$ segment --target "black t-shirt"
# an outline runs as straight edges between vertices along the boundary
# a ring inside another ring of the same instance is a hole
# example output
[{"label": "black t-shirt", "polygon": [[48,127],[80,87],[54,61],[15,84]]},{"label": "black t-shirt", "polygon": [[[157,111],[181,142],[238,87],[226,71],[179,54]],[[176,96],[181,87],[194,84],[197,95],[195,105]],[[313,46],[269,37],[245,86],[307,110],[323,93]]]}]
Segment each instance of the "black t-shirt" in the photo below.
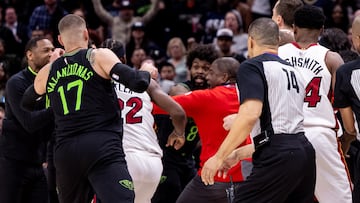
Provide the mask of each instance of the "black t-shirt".
[{"label": "black t-shirt", "polygon": [[358,125],[360,124],[360,99],[359,101],[360,95],[360,59],[355,60],[343,65],[337,70],[336,75],[336,80],[334,94],[334,106],[338,108],[344,108],[350,106],[355,114]]}]

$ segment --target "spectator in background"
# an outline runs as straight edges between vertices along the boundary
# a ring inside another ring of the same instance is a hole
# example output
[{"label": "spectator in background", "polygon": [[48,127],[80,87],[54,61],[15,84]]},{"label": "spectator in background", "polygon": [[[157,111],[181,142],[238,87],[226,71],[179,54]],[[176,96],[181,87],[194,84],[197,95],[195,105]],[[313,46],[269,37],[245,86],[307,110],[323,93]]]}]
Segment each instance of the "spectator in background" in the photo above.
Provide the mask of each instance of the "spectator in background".
[{"label": "spectator in background", "polygon": [[236,3],[235,7],[241,15],[241,16],[243,20],[243,26],[244,32],[248,33],[248,28],[251,22],[252,22],[251,9],[250,5],[248,4],[246,0],[241,0]]},{"label": "spectator in background", "polygon": [[[44,30],[45,34],[49,33],[51,34],[53,39],[56,39],[59,33],[58,32],[57,26],[60,19],[68,13],[58,2],[57,0],[44,0],[44,4],[36,7],[33,11],[30,18],[29,23],[29,27],[30,31],[37,30]],[[58,40],[52,40],[52,42],[56,44],[54,45],[59,45],[57,41]]]},{"label": "spectator in background", "polygon": [[251,1],[251,7],[252,19],[255,20],[258,18],[263,17],[271,17],[271,7],[272,9],[276,2],[276,0],[255,0]]},{"label": "spectator in background", "polygon": [[134,8],[130,0],[121,0],[120,5],[119,15],[114,17],[107,11],[106,11],[101,3],[101,0],[92,0],[95,12],[102,21],[107,24],[111,31],[111,37],[116,40],[118,40],[124,44],[126,44],[129,42],[131,33],[131,27],[136,21],[140,21],[146,24],[153,18],[159,9],[159,0],[151,0],[151,5],[149,9],[143,17],[134,16]]},{"label": "spectator in background", "polygon": [[199,29],[203,32],[203,35],[201,41],[204,44],[213,43],[217,30],[223,27],[224,27],[224,20],[226,12],[227,12],[232,9],[231,8],[229,2],[229,0],[213,0],[212,2],[211,0],[209,7],[206,11],[206,13],[202,14],[201,18],[200,19]]},{"label": "spectator in background", "polygon": [[1,62],[4,69],[8,75],[10,77],[21,70],[21,58],[15,54],[8,53],[7,48],[6,46],[5,48],[5,42],[4,40],[0,38],[0,64]]},{"label": "spectator in background", "polygon": [[217,34],[216,43],[219,49],[220,53],[220,54],[222,57],[226,57],[226,56],[235,58],[239,63],[240,63],[246,59],[244,56],[237,53],[231,50],[231,46],[233,45],[233,33],[230,29],[226,28],[225,28],[217,30]]},{"label": "spectator in background", "polygon": [[115,17],[119,15],[119,11],[121,7],[121,4],[122,0],[113,0],[111,4],[108,5],[104,8],[114,17]]},{"label": "spectator in background", "polygon": [[11,7],[7,7],[5,11],[5,26],[11,30],[15,39],[19,45],[20,45],[19,50],[17,53],[18,56],[21,57],[24,55],[23,51],[27,42],[29,39],[28,33],[29,33],[27,25],[24,24],[18,21],[17,14],[15,8],[10,6]]},{"label": "spectator in background", "polygon": [[131,66],[137,69],[140,69],[142,63],[146,58],[147,56],[145,50],[142,48],[136,48],[133,52],[131,56],[130,61],[132,63],[128,63],[129,65],[130,66]]},{"label": "spectator in background", "polygon": [[2,99],[5,98],[5,92],[6,84],[9,78],[9,76],[5,67],[4,68],[4,63],[2,62],[0,62],[0,103]]},{"label": "spectator in background", "polygon": [[242,18],[240,14],[237,10],[234,9],[228,12],[227,12],[225,16],[224,27],[230,29],[233,33],[233,43],[231,47],[231,51],[241,55],[246,55],[247,53],[247,41],[248,35],[244,31],[243,26],[243,22]]},{"label": "spectator in background", "polygon": [[339,3],[335,4],[334,4],[331,11],[331,16],[327,17],[326,23],[325,26],[327,28],[338,28],[346,32],[348,31],[349,23],[349,19],[347,9]]},{"label": "spectator in background", "polygon": [[[146,53],[146,55],[152,57],[154,60],[163,58],[165,57],[162,50],[161,51],[160,47],[147,37],[147,35],[145,31],[145,25],[140,21],[135,21],[133,25],[131,27],[131,34],[129,43],[127,43],[126,48],[126,56],[130,57],[134,50],[138,48],[143,48]],[[130,58],[127,58],[128,61],[130,61]]]},{"label": "spectator in background", "polygon": [[0,2],[0,37],[3,41],[4,39],[3,46],[4,44],[6,51],[7,49],[7,54],[18,54],[23,55],[19,53],[24,51],[22,49],[21,51],[20,43],[17,42],[12,32],[9,28],[7,28],[3,22],[3,6]]},{"label": "spectator in background", "polygon": [[167,47],[167,54],[169,58],[167,61],[172,64],[175,68],[176,75],[174,80],[176,83],[188,81],[188,75],[189,75],[186,63],[186,48],[184,44],[181,39],[182,38],[176,37],[173,38],[169,40]]},{"label": "spectator in background", "polygon": [[163,62],[158,65],[158,67],[160,75],[159,83],[162,90],[168,94],[169,94],[171,87],[175,85],[176,84],[174,81],[176,74],[174,65],[168,62]]},{"label": "spectator in background", "polygon": [[[104,40],[104,27],[100,25],[97,29],[91,29],[88,25],[88,29],[90,40],[91,41],[96,45],[94,46],[99,46]],[[81,8],[74,9],[72,13],[78,15],[83,18],[87,23],[86,18],[87,14],[85,10]]]}]

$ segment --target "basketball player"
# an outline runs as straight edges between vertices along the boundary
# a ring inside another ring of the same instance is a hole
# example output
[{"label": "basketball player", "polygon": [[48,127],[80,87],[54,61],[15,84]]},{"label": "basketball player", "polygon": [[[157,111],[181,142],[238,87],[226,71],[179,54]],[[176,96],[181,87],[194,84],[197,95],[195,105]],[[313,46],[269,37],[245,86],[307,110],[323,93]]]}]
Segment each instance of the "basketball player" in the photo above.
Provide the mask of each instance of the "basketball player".
[{"label": "basketball player", "polygon": [[304,4],[301,0],[278,0],[274,6],[273,11],[272,18],[276,23],[279,27],[280,45],[281,45],[292,42],[296,39],[294,39],[293,26],[292,28],[294,21],[294,12]]},{"label": "basketball player", "polygon": [[[205,185],[213,185],[217,170],[223,171],[222,165],[228,156],[239,144],[245,140],[249,133],[252,137],[254,142],[255,150],[253,154],[253,164],[252,173],[235,189],[235,202],[255,203],[276,202],[307,203],[312,202],[315,184],[315,153],[311,144],[304,135],[303,122],[303,112],[302,108],[304,95],[304,82],[296,69],[277,56],[279,29],[275,22],[268,18],[258,18],[249,27],[248,49],[250,58],[242,63],[237,73],[237,86],[239,90],[240,108],[230,131],[215,154],[206,161],[202,169],[201,178]],[[254,150],[249,147],[247,151]]]},{"label": "basketball player", "polygon": [[[119,104],[122,111],[124,128],[123,145],[124,150],[129,172],[132,178],[134,184],[135,198],[134,203],[150,203],[153,195],[159,183],[163,168],[161,157],[162,157],[162,150],[159,146],[157,136],[154,130],[154,119],[152,113],[153,106],[152,101],[169,113],[174,129],[168,138],[175,138],[175,145],[175,149],[181,148],[185,141],[184,130],[185,132],[186,116],[184,110],[162,90],[156,81],[152,80],[147,92],[139,93],[132,91],[122,84],[115,81],[114,84]],[[126,59],[124,49],[124,47],[121,42],[113,40],[107,40],[104,44],[113,51],[121,59]],[[168,145],[173,145],[174,142],[169,142]],[[176,138],[182,139],[177,141]]]},{"label": "basketball player", "polygon": [[352,203],[351,189],[347,171],[338,145],[336,132],[337,124],[332,106],[328,96],[333,93],[335,82],[335,74],[338,67],[344,63],[340,55],[327,49],[317,43],[325,22],[325,17],[321,10],[314,6],[303,6],[294,13],[294,30],[296,42],[284,45],[279,48],[279,56],[287,61],[299,70],[306,83],[306,94],[304,100],[304,120],[305,134],[314,147],[316,152],[316,181],[315,196],[320,203],[325,202],[333,202]]},{"label": "basketball player", "polygon": [[[24,105],[30,107],[32,102],[45,93],[48,95],[55,118],[56,145],[54,155],[55,159],[57,186],[59,193],[59,199],[61,203],[77,202],[82,203],[89,202],[95,193],[101,202],[134,202],[134,187],[128,171],[122,144],[122,125],[120,111],[112,84],[111,78],[126,85],[131,91],[142,92],[148,88],[150,81],[150,74],[145,71],[137,71],[121,63],[114,53],[108,49],[88,49],[89,36],[85,21],[77,15],[69,14],[62,18],[58,25],[60,35],[58,39],[65,49],[64,55],[40,70],[35,79],[34,85],[27,89],[23,97]],[[143,66],[150,72],[154,70],[152,66]]]}]

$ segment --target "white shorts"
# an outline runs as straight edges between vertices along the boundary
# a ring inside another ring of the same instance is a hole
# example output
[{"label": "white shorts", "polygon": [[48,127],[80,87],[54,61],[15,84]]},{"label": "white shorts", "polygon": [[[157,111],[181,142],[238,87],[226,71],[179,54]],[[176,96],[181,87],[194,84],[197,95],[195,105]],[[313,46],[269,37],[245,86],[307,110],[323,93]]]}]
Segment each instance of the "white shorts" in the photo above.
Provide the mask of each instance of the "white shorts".
[{"label": "white shorts", "polygon": [[155,192],[160,181],[161,176],[163,168],[162,162],[160,156],[153,155],[146,152],[125,152],[126,155],[125,158],[127,162],[128,169],[133,181],[135,193],[135,203],[151,203],[151,199]]},{"label": "white shorts", "polygon": [[327,128],[317,127],[305,128],[305,135],[312,144],[315,150],[316,156],[316,176],[315,195],[319,203],[326,203],[330,202],[343,203],[352,203],[352,199],[351,184],[348,171],[345,165],[342,153],[339,149],[336,134],[334,130]]}]

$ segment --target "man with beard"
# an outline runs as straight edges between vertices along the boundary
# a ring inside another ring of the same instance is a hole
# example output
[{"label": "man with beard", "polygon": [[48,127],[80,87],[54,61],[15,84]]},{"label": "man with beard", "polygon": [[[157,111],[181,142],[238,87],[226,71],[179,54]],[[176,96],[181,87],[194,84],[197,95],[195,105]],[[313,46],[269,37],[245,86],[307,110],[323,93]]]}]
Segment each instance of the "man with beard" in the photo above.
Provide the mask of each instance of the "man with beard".
[{"label": "man with beard", "polygon": [[45,152],[47,140],[49,139],[53,130],[53,115],[51,110],[45,109],[45,99],[40,100],[35,107],[38,111],[31,112],[23,110],[20,103],[22,96],[27,88],[33,84],[35,77],[40,69],[49,62],[52,54],[57,52],[53,52],[54,48],[53,44],[47,39],[43,38],[34,38],[29,41],[25,48],[25,52],[27,60],[28,66],[20,72],[11,77],[7,84],[6,88],[5,113],[6,117],[3,121],[3,129],[0,138],[0,179],[2,183],[0,186],[0,202],[8,203],[13,202],[31,202],[48,203],[48,189],[45,175],[43,170],[42,163],[45,162]]},{"label": "man with beard", "polygon": [[[193,153],[199,153],[200,145],[199,140],[198,129],[192,118],[188,118],[188,122],[185,131],[185,135],[186,141],[184,146],[180,150],[176,150],[170,147],[169,148],[165,147],[167,140],[167,136],[172,133],[173,127],[168,115],[156,115],[155,119],[160,146],[163,148],[163,172],[159,186],[152,200],[153,203],[174,203],[182,191],[187,184],[196,174],[195,160],[198,160],[198,156]],[[169,94],[173,96],[196,90],[208,88],[206,77],[212,62],[219,57],[219,53],[215,49],[214,45],[199,45],[190,51],[187,57],[187,65],[190,71],[191,79],[183,83],[179,83],[172,87]]]}]

